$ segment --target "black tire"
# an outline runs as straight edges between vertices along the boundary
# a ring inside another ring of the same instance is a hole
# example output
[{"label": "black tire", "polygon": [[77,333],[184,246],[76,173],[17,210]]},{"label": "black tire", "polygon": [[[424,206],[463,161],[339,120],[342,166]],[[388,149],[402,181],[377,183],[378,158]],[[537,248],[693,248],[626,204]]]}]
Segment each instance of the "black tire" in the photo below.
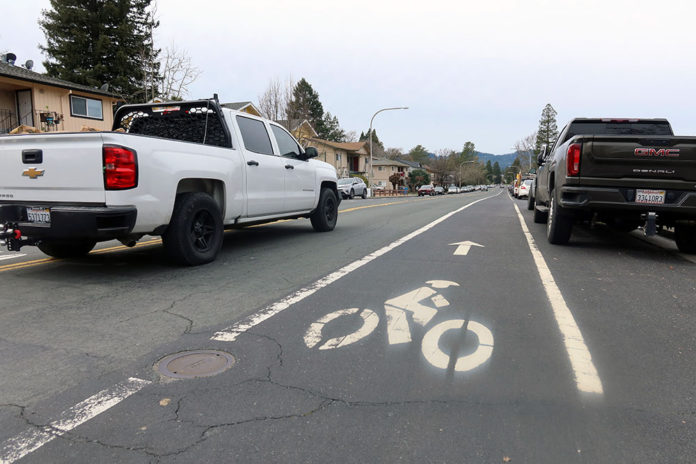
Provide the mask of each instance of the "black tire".
[{"label": "black tire", "polygon": [[367,197],[367,188],[363,188],[362,194],[361,195],[362,199],[366,199]]},{"label": "black tire", "polygon": [[527,210],[533,210],[534,208],[535,201],[535,197],[530,192],[528,195]]},{"label": "black tire", "polygon": [[675,233],[674,235],[676,244],[679,250],[684,253],[695,254],[696,252],[696,225],[692,224],[675,224]]},{"label": "black tire", "polygon": [[75,258],[85,256],[93,249],[96,244],[96,240],[84,239],[73,239],[71,240],[52,240],[42,241],[38,244],[38,248],[44,253],[55,258]]},{"label": "black tire", "polygon": [[355,194],[353,189],[350,190],[349,199],[354,199]]},{"label": "black tire", "polygon": [[218,205],[210,195],[200,192],[180,194],[177,198],[170,223],[162,238],[165,250],[169,257],[178,264],[193,266],[208,263],[215,260],[223,244],[224,230],[222,219],[222,214]]},{"label": "black tire", "polygon": [[334,229],[337,222],[338,212],[338,205],[335,193],[329,188],[322,188],[320,195],[319,202],[317,207],[310,217],[311,223],[315,231],[322,232],[332,231]]},{"label": "black tire", "polygon": [[557,205],[557,201],[555,197],[554,190],[550,194],[550,200],[547,224],[547,238],[550,243],[560,245],[568,242],[572,232],[573,220],[571,216],[564,212],[562,208]]}]

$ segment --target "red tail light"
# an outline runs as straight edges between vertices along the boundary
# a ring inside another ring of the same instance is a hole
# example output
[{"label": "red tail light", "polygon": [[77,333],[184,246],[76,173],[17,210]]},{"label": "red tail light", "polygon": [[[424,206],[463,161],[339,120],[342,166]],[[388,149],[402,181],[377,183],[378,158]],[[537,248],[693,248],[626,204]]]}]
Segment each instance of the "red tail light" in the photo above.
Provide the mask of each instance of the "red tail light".
[{"label": "red tail light", "polygon": [[566,162],[567,160],[567,176],[578,176],[580,171],[580,165],[581,149],[582,145],[578,143],[572,143],[568,148]]},{"label": "red tail light", "polygon": [[103,145],[103,158],[104,182],[106,190],[120,190],[133,188],[137,186],[137,158],[135,152],[124,147],[109,145]]}]

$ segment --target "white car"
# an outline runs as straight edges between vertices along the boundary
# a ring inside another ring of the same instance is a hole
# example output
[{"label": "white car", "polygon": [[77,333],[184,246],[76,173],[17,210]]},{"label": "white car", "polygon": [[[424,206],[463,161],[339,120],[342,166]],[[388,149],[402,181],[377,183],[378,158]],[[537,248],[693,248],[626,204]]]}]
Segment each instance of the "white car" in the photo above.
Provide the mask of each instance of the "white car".
[{"label": "white car", "polygon": [[353,199],[356,196],[361,196],[364,200],[367,196],[367,187],[363,180],[359,178],[343,178],[338,180],[338,187],[339,191],[344,199],[347,198]]},{"label": "white car", "polygon": [[460,191],[458,187],[454,185],[450,185],[448,188],[447,193],[450,194],[455,194],[460,193]]},{"label": "white car", "polygon": [[517,195],[518,198],[521,198],[529,196],[530,190],[532,186],[533,180],[529,179],[527,179],[522,182],[519,187]]},{"label": "white car", "polygon": [[189,266],[214,261],[222,246],[224,229],[272,221],[282,218],[310,218],[315,231],[331,231],[336,224],[341,196],[338,191],[336,169],[329,164],[314,159],[318,154],[315,148],[303,149],[286,129],[272,121],[223,107],[216,98],[207,100],[123,106],[114,114],[114,132],[51,133],[0,136],[0,237],[13,252],[26,245],[36,245],[45,253],[55,257],[72,257],[86,255],[98,241],[117,239],[130,246],[145,235],[161,235],[166,253],[175,261]]}]

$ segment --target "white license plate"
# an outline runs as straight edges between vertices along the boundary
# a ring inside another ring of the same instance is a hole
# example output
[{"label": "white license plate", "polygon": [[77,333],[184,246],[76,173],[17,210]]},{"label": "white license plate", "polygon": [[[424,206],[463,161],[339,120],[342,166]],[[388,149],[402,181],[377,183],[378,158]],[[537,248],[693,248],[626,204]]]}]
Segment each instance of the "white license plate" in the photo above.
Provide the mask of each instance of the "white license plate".
[{"label": "white license plate", "polygon": [[29,222],[38,223],[50,223],[51,221],[50,212],[50,208],[27,208],[27,218]]},{"label": "white license plate", "polygon": [[635,203],[652,204],[664,204],[665,200],[665,190],[638,189],[637,188]]}]

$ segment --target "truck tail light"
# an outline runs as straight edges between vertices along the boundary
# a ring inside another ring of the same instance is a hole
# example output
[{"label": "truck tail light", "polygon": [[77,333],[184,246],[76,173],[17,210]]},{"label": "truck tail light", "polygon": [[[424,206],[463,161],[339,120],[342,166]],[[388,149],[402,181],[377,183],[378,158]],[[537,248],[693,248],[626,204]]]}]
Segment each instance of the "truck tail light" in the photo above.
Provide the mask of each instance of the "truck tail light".
[{"label": "truck tail light", "polygon": [[104,185],[106,190],[120,190],[133,188],[137,186],[138,175],[137,174],[137,159],[135,151],[129,149],[124,147],[111,145],[103,145],[103,152]]},{"label": "truck tail light", "polygon": [[579,143],[572,143],[568,148],[566,162],[567,160],[567,176],[578,176],[580,171],[580,165],[581,149],[582,145]]}]

